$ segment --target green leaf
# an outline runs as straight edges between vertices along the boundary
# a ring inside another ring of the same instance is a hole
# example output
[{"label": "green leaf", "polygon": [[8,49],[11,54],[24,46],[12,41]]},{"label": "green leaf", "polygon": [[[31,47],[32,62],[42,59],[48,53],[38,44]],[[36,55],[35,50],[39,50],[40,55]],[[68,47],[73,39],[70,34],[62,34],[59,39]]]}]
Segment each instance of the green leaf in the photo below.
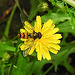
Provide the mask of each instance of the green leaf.
[{"label": "green leaf", "polygon": [[60,9],[61,11],[66,12],[66,9],[63,2],[61,1],[49,0],[47,0],[53,4],[54,7],[54,5]]},{"label": "green leaf", "polygon": [[63,65],[70,73],[75,74],[74,69],[66,60]]},{"label": "green leaf", "polygon": [[[64,62],[66,59],[67,61],[68,56],[73,53],[75,53],[75,43],[71,44],[65,47],[61,47],[61,49],[59,53],[53,57],[52,58],[53,61],[54,59],[55,71],[57,71],[57,68],[60,63],[61,65],[63,61]],[[65,67],[66,67],[66,66],[65,65]]]},{"label": "green leaf", "polygon": [[[41,17],[42,23],[46,22],[50,19],[52,19],[54,24],[58,24],[60,22],[64,22],[66,20],[70,20],[71,18],[67,15],[69,14],[61,12],[57,13],[53,13],[49,12],[48,13],[44,15]],[[34,20],[31,24],[34,26]]]},{"label": "green leaf", "polygon": [[58,24],[59,22],[63,22],[63,21],[71,19],[68,15],[67,13],[61,13],[63,12],[56,13],[52,13],[50,12],[48,13],[40,18],[42,18],[42,21],[43,23],[49,20],[50,19],[52,19],[54,24]]},{"label": "green leaf", "polygon": [[[13,65],[13,66],[12,70],[11,75],[26,75],[26,61],[22,55],[21,54],[20,52],[18,59],[12,61],[16,61],[15,62]],[[17,58],[17,57],[16,56],[16,58]]]},{"label": "green leaf", "polygon": [[52,61],[44,60],[40,60],[42,61],[38,61],[32,62],[27,64],[27,69],[30,69],[26,71],[26,75],[33,74],[37,74],[37,75],[41,73],[42,71],[41,70],[43,66],[47,63],[50,63]]},{"label": "green leaf", "polygon": [[5,43],[1,42],[0,43],[0,51],[6,51],[4,50],[11,51],[15,51],[16,49],[16,48]]},{"label": "green leaf", "polygon": [[65,46],[67,47],[62,47],[61,49],[62,51],[67,50],[69,51],[66,53],[66,57],[68,57],[70,54],[75,53],[75,43],[70,43],[72,44]]},{"label": "green leaf", "polygon": [[65,22],[58,24],[57,27],[60,28],[59,32],[68,32],[75,33],[75,29],[72,29],[72,28],[69,21],[65,21]]},{"label": "green leaf", "polygon": [[30,0],[31,2],[31,7],[30,14],[28,18],[28,20],[31,20],[34,16],[35,18],[35,14],[36,15],[38,10],[39,10],[38,6],[39,2],[38,0]]},{"label": "green leaf", "polygon": [[3,57],[4,53],[4,51],[2,50],[0,50],[0,57]]}]

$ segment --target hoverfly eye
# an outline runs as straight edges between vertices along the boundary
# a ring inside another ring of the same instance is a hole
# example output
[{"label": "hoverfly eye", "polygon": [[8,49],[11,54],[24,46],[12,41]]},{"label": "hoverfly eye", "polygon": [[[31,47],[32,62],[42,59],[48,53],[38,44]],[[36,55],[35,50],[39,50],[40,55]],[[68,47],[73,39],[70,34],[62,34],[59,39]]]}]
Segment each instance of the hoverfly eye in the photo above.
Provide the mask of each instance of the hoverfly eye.
[{"label": "hoverfly eye", "polygon": [[39,31],[38,36],[39,34],[39,40],[42,36],[42,35]]}]

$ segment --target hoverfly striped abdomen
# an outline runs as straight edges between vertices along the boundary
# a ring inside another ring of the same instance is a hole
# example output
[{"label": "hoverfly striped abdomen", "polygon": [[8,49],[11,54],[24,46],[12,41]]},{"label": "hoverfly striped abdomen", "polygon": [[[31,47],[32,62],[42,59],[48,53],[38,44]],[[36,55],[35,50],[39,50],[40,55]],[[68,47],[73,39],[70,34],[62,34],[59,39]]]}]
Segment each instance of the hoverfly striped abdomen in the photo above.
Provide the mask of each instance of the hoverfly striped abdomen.
[{"label": "hoverfly striped abdomen", "polygon": [[38,33],[34,31],[33,33],[22,33],[18,34],[18,37],[21,38],[25,39],[32,38],[35,40],[36,38],[40,38],[39,39],[43,36],[42,35],[39,31]]},{"label": "hoverfly striped abdomen", "polygon": [[19,36],[17,37],[21,38],[28,39],[28,33],[21,33],[17,35]]}]

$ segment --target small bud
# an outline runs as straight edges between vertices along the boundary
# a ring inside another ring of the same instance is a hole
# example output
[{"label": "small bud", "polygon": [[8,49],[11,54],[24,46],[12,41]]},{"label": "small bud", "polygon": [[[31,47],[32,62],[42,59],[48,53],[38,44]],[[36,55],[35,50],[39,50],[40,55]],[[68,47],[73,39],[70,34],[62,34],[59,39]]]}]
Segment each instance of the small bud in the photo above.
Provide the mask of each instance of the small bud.
[{"label": "small bud", "polygon": [[40,8],[39,11],[39,12],[43,12],[47,10],[48,8],[48,4],[45,2],[41,3],[38,7]]}]

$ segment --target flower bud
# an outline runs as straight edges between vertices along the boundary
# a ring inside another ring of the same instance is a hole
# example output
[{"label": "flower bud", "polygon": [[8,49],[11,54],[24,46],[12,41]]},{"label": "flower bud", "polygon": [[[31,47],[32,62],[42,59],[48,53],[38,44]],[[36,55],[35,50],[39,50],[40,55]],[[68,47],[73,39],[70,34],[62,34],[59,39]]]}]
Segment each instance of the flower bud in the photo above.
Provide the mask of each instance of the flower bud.
[{"label": "flower bud", "polygon": [[39,7],[39,12],[43,12],[47,10],[48,8],[48,4],[45,2],[41,3],[38,7]]}]

